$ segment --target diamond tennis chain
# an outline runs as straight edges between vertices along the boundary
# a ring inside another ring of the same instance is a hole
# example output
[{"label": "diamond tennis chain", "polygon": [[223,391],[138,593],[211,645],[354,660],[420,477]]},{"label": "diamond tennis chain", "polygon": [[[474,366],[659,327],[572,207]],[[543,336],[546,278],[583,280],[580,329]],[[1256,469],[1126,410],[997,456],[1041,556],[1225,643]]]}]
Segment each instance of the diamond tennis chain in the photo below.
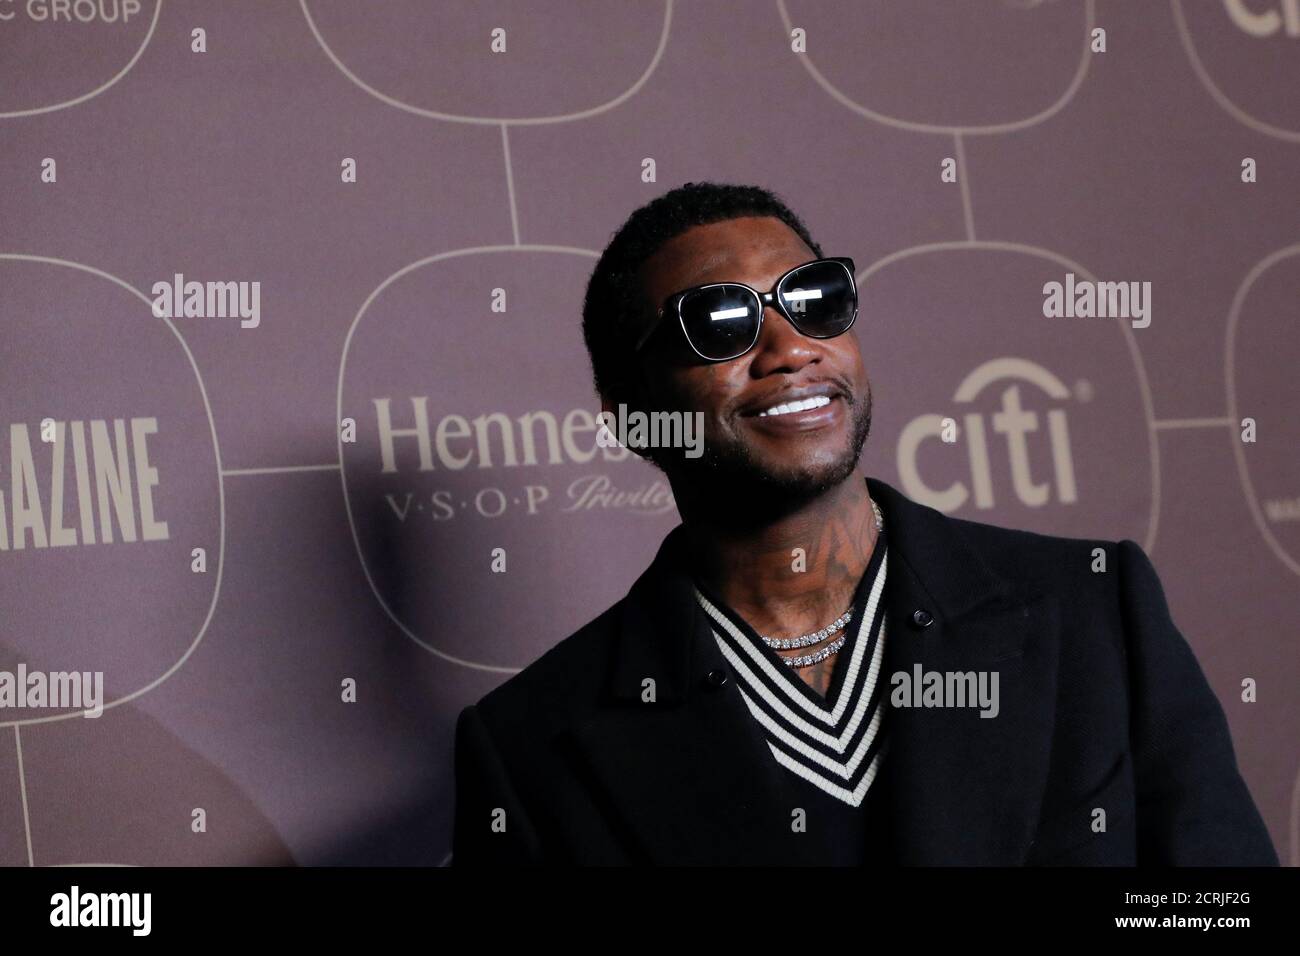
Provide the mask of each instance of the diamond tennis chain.
[{"label": "diamond tennis chain", "polygon": [[[775,650],[783,650],[796,649],[818,643],[847,627],[852,617],[852,606],[831,624],[819,630],[795,638],[776,638],[765,636],[759,636],[765,645]],[[801,668],[818,663],[838,651],[846,642],[847,634],[841,634],[838,638],[819,650],[810,654],[782,659],[787,666]],[[883,531],[883,517],[877,504],[873,499],[871,503],[878,532]]]}]

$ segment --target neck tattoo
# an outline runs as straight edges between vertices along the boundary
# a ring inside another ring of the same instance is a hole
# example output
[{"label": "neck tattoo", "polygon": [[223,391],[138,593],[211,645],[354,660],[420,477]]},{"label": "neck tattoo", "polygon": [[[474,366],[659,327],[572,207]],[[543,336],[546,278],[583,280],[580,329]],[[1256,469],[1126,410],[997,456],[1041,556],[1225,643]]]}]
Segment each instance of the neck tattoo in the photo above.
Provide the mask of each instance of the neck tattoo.
[{"label": "neck tattoo", "polygon": [[[847,627],[852,617],[852,606],[830,624],[823,628],[794,638],[777,638],[766,636],[759,636],[763,643],[774,650],[786,650],[806,647],[823,641]],[[782,658],[787,667],[804,668],[820,662],[841,649],[847,638],[846,632],[819,650],[806,655]],[[883,530],[883,517],[877,504],[873,499],[871,503],[878,533]]]}]

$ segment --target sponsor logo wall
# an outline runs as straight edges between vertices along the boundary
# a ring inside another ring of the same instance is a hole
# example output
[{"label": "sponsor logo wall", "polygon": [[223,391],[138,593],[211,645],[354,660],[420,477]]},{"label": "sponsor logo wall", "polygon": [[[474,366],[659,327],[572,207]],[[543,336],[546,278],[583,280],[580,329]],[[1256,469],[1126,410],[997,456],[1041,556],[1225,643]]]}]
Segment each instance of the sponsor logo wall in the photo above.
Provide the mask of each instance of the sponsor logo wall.
[{"label": "sponsor logo wall", "polygon": [[623,596],[678,519],[666,480],[626,449],[602,444],[579,317],[586,280],[608,236],[635,207],[687,180],[751,182],[777,190],[805,219],[827,254],[854,257],[863,305],[856,328],[872,383],[875,416],[861,468],[947,514],[1043,533],[1139,542],[1157,564],[1173,614],[1228,713],[1241,765],[1284,861],[1300,866],[1300,652],[1300,392],[1300,218],[1300,4],[1295,0],[967,0],[960,2],[537,3],[115,0],[0,0],[0,675],[51,674],[49,693],[0,695],[0,864],[447,863],[451,849],[453,725],[458,712]]}]

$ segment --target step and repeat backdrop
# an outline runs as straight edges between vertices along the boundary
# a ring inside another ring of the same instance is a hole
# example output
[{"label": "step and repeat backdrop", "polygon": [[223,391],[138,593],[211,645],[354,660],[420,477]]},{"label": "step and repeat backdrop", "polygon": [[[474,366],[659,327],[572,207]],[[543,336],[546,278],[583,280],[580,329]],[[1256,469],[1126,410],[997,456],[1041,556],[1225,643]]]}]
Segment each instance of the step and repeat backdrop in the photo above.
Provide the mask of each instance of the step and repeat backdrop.
[{"label": "step and repeat backdrop", "polygon": [[828,255],[853,256],[863,299],[858,335],[872,380],[876,417],[861,468],[947,514],[1045,533],[1138,541],[1159,569],[1175,620],[1196,651],[1231,723],[1241,766],[1284,860],[1298,864],[1300,761],[1300,333],[1300,0],[952,0],[948,2],[476,0],[0,0],[0,864],[446,864],[450,856],[456,714],[621,597],[679,519],[662,476],[623,449],[596,447],[596,402],[579,327],[584,286],[601,248],[632,210],[684,181],[749,182],[775,190],[804,218]]}]

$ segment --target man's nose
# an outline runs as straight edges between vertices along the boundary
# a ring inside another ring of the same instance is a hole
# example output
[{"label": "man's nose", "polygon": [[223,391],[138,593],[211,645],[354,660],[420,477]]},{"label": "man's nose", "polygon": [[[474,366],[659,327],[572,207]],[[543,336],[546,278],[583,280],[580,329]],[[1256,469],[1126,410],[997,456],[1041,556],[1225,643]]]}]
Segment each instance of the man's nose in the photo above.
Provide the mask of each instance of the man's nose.
[{"label": "man's nose", "polygon": [[755,346],[755,354],[751,366],[756,375],[764,375],[776,372],[795,372],[818,358],[815,341],[799,332],[781,311],[773,305],[768,305],[765,309],[760,337]]}]

